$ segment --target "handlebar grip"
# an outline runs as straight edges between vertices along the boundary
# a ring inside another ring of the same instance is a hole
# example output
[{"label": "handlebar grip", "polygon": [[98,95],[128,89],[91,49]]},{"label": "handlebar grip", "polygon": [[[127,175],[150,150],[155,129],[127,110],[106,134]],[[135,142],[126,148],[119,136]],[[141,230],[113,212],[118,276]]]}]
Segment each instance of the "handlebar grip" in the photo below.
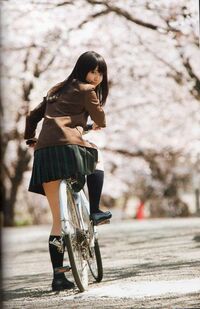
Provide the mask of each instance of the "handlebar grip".
[{"label": "handlebar grip", "polygon": [[93,129],[93,124],[87,124],[86,126],[86,130],[84,131],[89,131]]},{"label": "handlebar grip", "polygon": [[26,141],[26,145],[30,145],[36,143],[36,140],[32,139],[29,139]]}]

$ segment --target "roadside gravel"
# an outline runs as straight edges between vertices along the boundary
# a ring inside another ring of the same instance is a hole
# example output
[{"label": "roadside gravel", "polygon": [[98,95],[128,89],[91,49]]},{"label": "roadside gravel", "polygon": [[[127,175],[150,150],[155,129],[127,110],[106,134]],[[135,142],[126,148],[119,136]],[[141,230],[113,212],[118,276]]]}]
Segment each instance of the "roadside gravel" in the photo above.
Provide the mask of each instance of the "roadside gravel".
[{"label": "roadside gravel", "polygon": [[[104,268],[104,277],[102,282],[98,284],[91,281],[88,291],[79,294],[78,289],[71,291],[64,291],[57,293],[51,291],[51,268],[47,242],[50,226],[36,226],[16,228],[7,228],[3,230],[4,264],[4,308],[14,309],[29,308],[136,308],[154,309],[159,308],[200,308],[200,218],[151,220],[136,221],[132,220],[121,221],[114,218],[110,225],[100,226],[98,229]],[[73,280],[70,273],[68,278]]]}]

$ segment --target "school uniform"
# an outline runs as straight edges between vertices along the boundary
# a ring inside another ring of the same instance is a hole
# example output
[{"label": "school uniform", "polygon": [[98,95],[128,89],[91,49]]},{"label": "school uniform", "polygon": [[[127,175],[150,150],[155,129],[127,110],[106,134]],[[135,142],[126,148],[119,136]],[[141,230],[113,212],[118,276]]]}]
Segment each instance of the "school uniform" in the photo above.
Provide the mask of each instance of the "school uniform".
[{"label": "school uniform", "polygon": [[41,130],[35,146],[33,168],[29,187],[29,191],[45,195],[42,185],[42,183],[59,179],[65,179],[72,177],[79,179],[78,191],[84,184],[84,176],[94,172],[98,158],[97,146],[83,139],[82,135],[87,123],[88,115],[100,127],[106,127],[105,114],[95,92],[95,87],[90,84],[81,82],[77,80],[73,80],[59,96],[51,96],[47,95],[39,105],[27,115],[24,138],[29,139],[35,138],[37,123],[43,119],[42,129]]}]

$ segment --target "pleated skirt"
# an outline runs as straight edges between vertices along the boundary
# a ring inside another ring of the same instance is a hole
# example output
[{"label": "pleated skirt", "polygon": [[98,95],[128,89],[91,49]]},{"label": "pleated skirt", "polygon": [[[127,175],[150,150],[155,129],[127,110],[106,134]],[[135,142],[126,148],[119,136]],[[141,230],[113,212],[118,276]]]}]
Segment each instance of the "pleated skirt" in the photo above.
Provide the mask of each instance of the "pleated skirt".
[{"label": "pleated skirt", "polygon": [[32,173],[28,190],[32,192],[45,195],[42,184],[45,182],[61,179],[67,179],[71,177],[76,178],[78,184],[74,185],[74,190],[78,191],[84,186],[85,180],[85,176],[93,173],[95,169],[97,163],[98,157],[98,151],[94,148],[90,148],[84,147],[77,145],[60,145],[58,146],[53,146],[40,149],[36,150],[34,154],[34,159],[33,164]]}]

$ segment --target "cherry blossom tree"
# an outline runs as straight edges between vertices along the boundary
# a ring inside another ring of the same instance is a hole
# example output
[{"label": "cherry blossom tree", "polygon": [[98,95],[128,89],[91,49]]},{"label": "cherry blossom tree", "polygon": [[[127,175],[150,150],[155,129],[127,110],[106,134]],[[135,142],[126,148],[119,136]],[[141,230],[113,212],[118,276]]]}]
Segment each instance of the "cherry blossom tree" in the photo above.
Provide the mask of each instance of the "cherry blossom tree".
[{"label": "cherry blossom tree", "polygon": [[118,198],[135,195],[142,200],[150,200],[152,216],[157,212],[164,215],[186,215],[188,211],[187,206],[181,199],[180,188],[188,188],[199,161],[200,83],[200,75],[198,37],[198,7],[195,1],[190,0],[151,1],[146,0],[134,1],[111,0],[107,1],[79,0],[75,1],[43,0],[29,0],[23,3],[19,0],[2,1],[2,73],[2,110],[3,114],[2,141],[2,155],[3,163],[1,184],[5,207],[5,225],[12,225],[14,221],[14,209],[25,172],[31,168],[31,155],[23,140],[24,119],[27,112],[38,104],[51,86],[67,77],[79,55],[86,50],[94,50],[103,55],[108,64],[110,92],[106,108],[108,128],[97,133],[93,132],[86,136],[100,146],[103,152],[105,164],[106,178],[103,194],[103,202],[111,206]]}]

